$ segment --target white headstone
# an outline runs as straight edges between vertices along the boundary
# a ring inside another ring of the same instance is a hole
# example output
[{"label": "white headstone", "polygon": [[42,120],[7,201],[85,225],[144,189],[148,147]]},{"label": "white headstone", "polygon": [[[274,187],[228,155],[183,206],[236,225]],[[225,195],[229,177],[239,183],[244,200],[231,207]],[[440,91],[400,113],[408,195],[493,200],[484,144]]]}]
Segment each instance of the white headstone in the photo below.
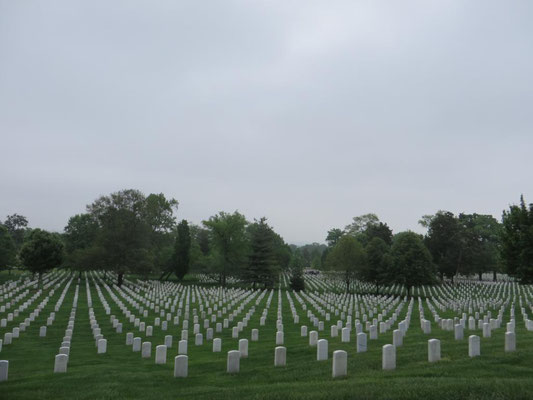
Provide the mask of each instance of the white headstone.
[{"label": "white headstone", "polygon": [[107,340],[105,339],[101,339],[98,341],[97,352],[98,354],[102,354],[106,353],[107,349]]},{"label": "white headstone", "polygon": [[471,335],[470,337],[469,335],[469,357],[473,357],[480,356],[480,337],[475,335]]},{"label": "white headstone", "polygon": [[428,361],[431,362],[435,362],[440,360],[441,359],[441,355],[440,340],[436,339],[432,339],[428,340]]},{"label": "white headstone", "polygon": [[188,373],[188,356],[184,355],[179,355],[175,357],[174,370],[174,377],[187,377]]},{"label": "white headstone", "polygon": [[370,328],[369,332],[370,334],[370,338],[371,340],[375,340],[378,339],[378,334],[376,325],[371,325]]},{"label": "white headstone", "polygon": [[455,340],[463,340],[464,338],[464,330],[462,324],[456,324],[454,328],[454,332]]},{"label": "white headstone", "polygon": [[143,340],[139,337],[135,337],[134,339],[133,337],[132,347],[132,351],[135,352],[140,352],[141,350],[141,340]]},{"label": "white headstone", "polygon": [[506,332],[505,337],[505,352],[512,352],[516,351],[516,336],[514,332]]},{"label": "white headstone", "polygon": [[490,338],[491,336],[491,327],[490,323],[483,323],[483,337],[486,338]]},{"label": "white headstone", "polygon": [[393,345],[396,347],[401,347],[403,344],[403,333],[398,329],[397,329],[393,331]]},{"label": "white headstone", "polygon": [[346,376],[347,374],[347,352],[342,350],[337,350],[333,352],[332,376],[333,378],[337,377]]},{"label": "white headstone", "polygon": [[227,373],[237,373],[239,372],[240,364],[240,358],[241,356],[239,351],[235,350],[232,350],[228,352],[227,357]]},{"label": "white headstone", "polygon": [[328,341],[325,339],[319,339],[317,343],[317,361],[321,361],[329,359],[328,358]]},{"label": "white headstone", "polygon": [[157,345],[156,348],[155,363],[158,364],[166,364],[167,352],[167,346],[165,345]]},{"label": "white headstone", "polygon": [[4,335],[4,341],[3,339],[4,345],[8,345],[12,343],[12,337],[13,337],[11,332],[6,332]]},{"label": "white headstone", "polygon": [[239,342],[239,348],[240,356],[243,358],[247,358],[248,356],[248,340],[246,339],[240,339]]},{"label": "white headstone", "polygon": [[330,328],[330,336],[333,337],[338,337],[338,327],[336,325],[332,325]]},{"label": "white headstone", "polygon": [[68,355],[64,354],[59,354],[55,356],[54,373],[66,373],[67,371]]},{"label": "white headstone", "polygon": [[8,380],[8,376],[9,362],[8,360],[0,360],[0,382],[6,381]]},{"label": "white headstone", "polygon": [[347,343],[350,342],[350,328],[347,327],[343,327],[341,333],[341,340],[343,343]]},{"label": "white headstone", "polygon": [[387,344],[382,347],[382,369],[385,370],[394,370],[396,367],[396,347],[391,344]]},{"label": "white headstone", "polygon": [[280,331],[279,330],[276,334],[276,345],[283,345],[284,343],[284,332]]},{"label": "white headstone", "polygon": [[187,353],[188,341],[186,340],[180,340],[178,343],[178,354],[181,355],[186,355]]},{"label": "white headstone", "polygon": [[203,335],[201,333],[197,333],[195,337],[195,344],[196,346],[200,346],[203,345]]},{"label": "white headstone", "polygon": [[357,352],[359,353],[368,351],[367,350],[367,337],[366,333],[362,332],[357,334]]},{"label": "white headstone", "polygon": [[315,346],[317,345],[318,337],[318,332],[316,331],[311,331],[309,334],[309,345],[314,347]]},{"label": "white headstone", "polygon": [[221,348],[222,342],[221,338],[215,338],[213,341],[213,352],[221,352]]},{"label": "white headstone", "polygon": [[142,358],[150,358],[151,356],[151,342],[143,342],[142,345]]},{"label": "white headstone", "polygon": [[286,348],[282,346],[277,346],[275,349],[275,358],[274,363],[275,367],[284,366],[286,365]]}]

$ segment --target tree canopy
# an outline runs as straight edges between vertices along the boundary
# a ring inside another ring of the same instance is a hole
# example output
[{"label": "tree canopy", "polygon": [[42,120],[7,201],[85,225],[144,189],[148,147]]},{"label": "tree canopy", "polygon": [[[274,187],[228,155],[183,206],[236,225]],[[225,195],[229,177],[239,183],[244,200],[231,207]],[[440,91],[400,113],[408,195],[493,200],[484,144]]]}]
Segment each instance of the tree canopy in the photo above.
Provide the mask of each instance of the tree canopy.
[{"label": "tree canopy", "polygon": [[435,282],[435,271],[431,256],[423,241],[421,236],[413,232],[408,231],[399,233],[394,236],[391,251],[393,262],[391,271],[392,281],[405,286],[409,291],[411,287],[418,287],[422,285],[431,284]]},{"label": "tree canopy", "polygon": [[521,283],[529,284],[533,283],[533,204],[526,205],[522,195],[519,205],[513,205],[503,213],[502,254],[507,273],[519,279]]},{"label": "tree canopy", "polygon": [[20,257],[24,266],[33,273],[41,274],[47,271],[60,266],[63,260],[63,256],[64,246],[62,241],[59,236],[40,229],[35,229],[30,232],[21,249],[20,253]]}]

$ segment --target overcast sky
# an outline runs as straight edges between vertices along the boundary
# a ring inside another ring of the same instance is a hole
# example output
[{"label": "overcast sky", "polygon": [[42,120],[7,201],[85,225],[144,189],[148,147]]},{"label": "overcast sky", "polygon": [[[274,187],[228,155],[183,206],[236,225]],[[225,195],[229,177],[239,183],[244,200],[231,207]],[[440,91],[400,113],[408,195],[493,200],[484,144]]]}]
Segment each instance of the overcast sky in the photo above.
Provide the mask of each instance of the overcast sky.
[{"label": "overcast sky", "polygon": [[0,219],[14,212],[27,216],[31,226],[61,231],[71,216],[85,211],[85,206],[100,195],[127,188],[174,197],[180,202],[178,218],[198,223],[219,211],[240,211],[250,219],[267,216],[271,224],[289,243],[323,242],[328,229],[347,225],[353,216],[374,212],[397,232],[408,229],[422,231],[417,222],[422,215],[439,211],[491,213],[499,219],[503,209],[518,201],[521,192],[533,203],[533,1],[407,0],[329,1],[153,1],[88,1],[0,0]]}]

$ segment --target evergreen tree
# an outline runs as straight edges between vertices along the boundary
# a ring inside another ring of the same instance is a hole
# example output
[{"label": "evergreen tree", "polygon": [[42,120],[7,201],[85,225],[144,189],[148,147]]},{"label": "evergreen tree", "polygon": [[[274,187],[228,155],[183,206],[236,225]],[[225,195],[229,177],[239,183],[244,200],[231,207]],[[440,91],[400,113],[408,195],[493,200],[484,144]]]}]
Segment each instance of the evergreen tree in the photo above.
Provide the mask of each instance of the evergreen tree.
[{"label": "evergreen tree", "polygon": [[507,273],[519,279],[522,284],[529,284],[533,283],[533,203],[527,207],[522,195],[519,206],[515,205],[511,206],[508,211],[504,211],[503,216],[502,254]]},{"label": "evergreen tree", "polygon": [[174,271],[179,280],[182,280],[189,270],[190,263],[191,243],[191,237],[188,223],[186,220],[182,220],[178,225],[177,230],[177,234],[175,243],[174,256]]},{"label": "evergreen tree", "polygon": [[16,245],[10,234],[8,230],[4,225],[0,225],[0,270],[4,267],[10,268],[16,261]]},{"label": "evergreen tree", "polygon": [[298,250],[293,252],[289,266],[291,273],[290,286],[292,290],[297,291],[301,291],[305,289],[305,282],[303,273],[304,265],[302,258]]},{"label": "evergreen tree", "polygon": [[258,284],[262,284],[266,287],[273,287],[279,272],[279,265],[277,261],[275,244],[276,240],[275,234],[271,227],[266,222],[266,218],[262,218],[251,225],[250,229],[251,233],[250,248],[250,253],[248,261],[248,266],[245,273],[245,279],[251,283],[254,288]]}]

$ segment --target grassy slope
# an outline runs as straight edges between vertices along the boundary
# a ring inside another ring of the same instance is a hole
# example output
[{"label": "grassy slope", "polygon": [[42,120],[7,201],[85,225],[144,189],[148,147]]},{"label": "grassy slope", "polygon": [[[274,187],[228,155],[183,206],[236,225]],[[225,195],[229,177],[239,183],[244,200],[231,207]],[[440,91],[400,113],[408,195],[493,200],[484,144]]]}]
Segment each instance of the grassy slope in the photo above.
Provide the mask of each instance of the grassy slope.
[{"label": "grassy slope", "polygon": [[[0,384],[0,399],[42,399],[191,398],[206,399],[255,398],[296,398],[309,399],[332,398],[465,399],[533,398],[533,333],[525,331],[521,318],[517,324],[517,353],[504,354],[504,328],[497,330],[490,339],[481,339],[481,358],[469,359],[467,339],[456,343],[451,332],[442,331],[432,324],[433,334],[424,336],[418,326],[418,305],[414,305],[411,327],[401,348],[397,350],[397,370],[387,372],[381,371],[381,346],[392,342],[392,332],[383,335],[376,341],[368,341],[368,353],[356,354],[353,334],[351,343],[343,344],[339,338],[329,339],[329,326],[320,336],[329,340],[329,354],[338,349],[348,350],[348,378],[335,380],[331,379],[331,361],[316,362],[316,349],[308,346],[307,339],[299,336],[299,325],[293,325],[287,300],[283,296],[283,307],[288,366],[284,368],[273,368],[277,292],[273,295],[266,326],[259,327],[259,319],[268,295],[264,298],[241,337],[249,338],[253,327],[260,328],[260,342],[249,342],[250,358],[241,360],[241,373],[232,376],[225,373],[227,351],[237,348],[237,339],[231,339],[231,329],[216,337],[223,337],[223,353],[212,353],[210,341],[199,348],[193,345],[192,328],[189,343],[189,378],[173,379],[173,359],[177,352],[177,345],[180,329],[170,324],[168,333],[154,328],[152,359],[143,359],[124,344],[126,332],[133,330],[111,298],[105,293],[114,314],[124,323],[123,335],[114,333],[93,286],[92,294],[96,317],[108,342],[108,354],[97,355],[89,324],[85,284],[82,280],[70,359],[67,374],[53,374],[54,357],[58,350],[68,319],[75,287],[74,282],[46,338],[38,338],[38,327],[44,324],[60,293],[56,293],[36,321],[11,346],[4,346],[0,358],[10,360],[9,381]],[[167,352],[167,365],[154,365],[155,345],[163,343],[164,334],[174,334],[173,348]],[[427,363],[427,341],[430,337],[441,339],[443,361],[433,364]],[[304,314],[296,303],[302,322]],[[2,338],[6,328],[0,328]],[[154,320],[152,313],[147,321]]]}]

